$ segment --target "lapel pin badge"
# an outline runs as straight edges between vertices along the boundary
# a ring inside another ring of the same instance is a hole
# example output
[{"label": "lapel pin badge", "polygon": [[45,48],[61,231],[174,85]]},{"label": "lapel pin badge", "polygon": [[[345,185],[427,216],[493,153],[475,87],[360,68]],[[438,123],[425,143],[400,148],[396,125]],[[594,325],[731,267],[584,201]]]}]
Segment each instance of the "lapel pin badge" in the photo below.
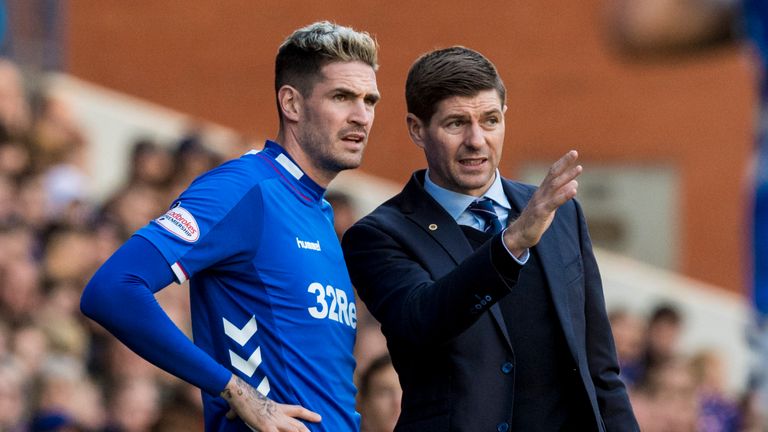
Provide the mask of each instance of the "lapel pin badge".
[{"label": "lapel pin badge", "polygon": [[428,226],[429,230],[434,231],[438,229],[438,225],[433,223]]}]

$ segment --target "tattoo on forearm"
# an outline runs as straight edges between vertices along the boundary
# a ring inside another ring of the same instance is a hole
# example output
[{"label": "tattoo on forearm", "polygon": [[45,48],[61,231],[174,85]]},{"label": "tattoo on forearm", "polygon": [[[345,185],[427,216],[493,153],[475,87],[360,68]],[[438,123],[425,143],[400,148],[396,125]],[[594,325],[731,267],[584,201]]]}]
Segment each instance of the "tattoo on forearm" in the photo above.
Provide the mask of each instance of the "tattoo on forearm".
[{"label": "tattoo on forearm", "polygon": [[256,395],[255,396],[258,402],[257,401],[257,406],[260,414],[266,417],[272,418],[276,411],[276,406],[274,402],[265,396],[260,393],[252,387],[248,387],[249,392]]},{"label": "tattoo on forearm", "polygon": [[[263,395],[254,388],[238,377],[236,377],[235,384],[235,391],[238,396],[242,396],[247,406],[251,406],[255,408],[258,415],[268,418],[273,418],[278,410],[275,402]],[[222,392],[222,396],[226,399],[230,401],[232,400],[232,391],[229,387]]]}]

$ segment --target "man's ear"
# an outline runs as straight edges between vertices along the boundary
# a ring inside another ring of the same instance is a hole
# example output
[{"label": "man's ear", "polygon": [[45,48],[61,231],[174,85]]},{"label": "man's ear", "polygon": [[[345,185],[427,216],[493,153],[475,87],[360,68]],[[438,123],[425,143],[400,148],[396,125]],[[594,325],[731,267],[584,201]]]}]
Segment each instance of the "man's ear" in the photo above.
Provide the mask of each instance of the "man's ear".
[{"label": "man's ear", "polygon": [[278,104],[283,117],[288,120],[294,122],[298,122],[300,118],[302,111],[303,98],[300,92],[295,88],[289,85],[283,85],[278,91],[277,96]]},{"label": "man's ear", "polygon": [[412,113],[408,113],[406,117],[407,126],[408,132],[410,136],[412,141],[420,148],[424,149],[425,145],[424,140],[424,136],[426,132],[426,126],[422,120]]}]

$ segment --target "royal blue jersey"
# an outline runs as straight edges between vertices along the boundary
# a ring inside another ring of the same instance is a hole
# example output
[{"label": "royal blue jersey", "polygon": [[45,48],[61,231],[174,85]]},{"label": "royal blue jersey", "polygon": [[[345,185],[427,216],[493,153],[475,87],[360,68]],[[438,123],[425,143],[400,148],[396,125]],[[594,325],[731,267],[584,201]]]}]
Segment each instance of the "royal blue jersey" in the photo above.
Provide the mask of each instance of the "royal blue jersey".
[{"label": "royal blue jersey", "polygon": [[[321,424],[306,424],[312,431],[351,431],[359,429],[359,414],[355,412],[355,389],[352,380],[355,363],[352,353],[355,338],[356,310],[353,291],[333,225],[330,205],[323,198],[324,190],[306,175],[278,144],[268,141],[263,151],[248,153],[201,176],[178,198],[167,212],[136,233],[152,243],[164,257],[179,282],[190,281],[193,334],[194,342],[216,360],[276,402],[300,405],[322,415]],[[224,416],[229,409],[228,403],[220,397],[203,392],[206,430],[249,430],[241,421],[227,421]]]}]

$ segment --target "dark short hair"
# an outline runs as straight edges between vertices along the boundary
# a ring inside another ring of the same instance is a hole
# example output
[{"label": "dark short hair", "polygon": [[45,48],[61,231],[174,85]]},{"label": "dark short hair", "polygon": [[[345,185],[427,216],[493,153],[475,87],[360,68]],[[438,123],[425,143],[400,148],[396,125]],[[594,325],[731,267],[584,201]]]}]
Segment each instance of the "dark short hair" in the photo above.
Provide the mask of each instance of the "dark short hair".
[{"label": "dark short hair", "polygon": [[682,324],[682,315],[679,310],[674,304],[668,303],[662,303],[657,305],[656,305],[650,315],[649,322],[652,325],[659,322],[665,322],[677,325]]},{"label": "dark short hair", "polygon": [[406,100],[408,112],[413,114],[427,124],[435,112],[438,103],[445,99],[455,96],[474,96],[481,91],[494,89],[498,92],[501,102],[505,104],[506,89],[493,63],[484,56],[478,52],[461,46],[456,46],[437,50],[425,54],[418,58],[410,68],[406,82]]},{"label": "dark short hair", "polygon": [[378,67],[377,60],[377,43],[368,33],[362,32],[326,21],[320,21],[301,28],[292,33],[279,47],[275,64],[275,89],[276,93],[283,85],[290,85],[296,88],[304,97],[308,96],[314,85],[320,77],[320,69],[327,64],[333,62],[343,62],[360,61],[371,66],[375,71]]}]

